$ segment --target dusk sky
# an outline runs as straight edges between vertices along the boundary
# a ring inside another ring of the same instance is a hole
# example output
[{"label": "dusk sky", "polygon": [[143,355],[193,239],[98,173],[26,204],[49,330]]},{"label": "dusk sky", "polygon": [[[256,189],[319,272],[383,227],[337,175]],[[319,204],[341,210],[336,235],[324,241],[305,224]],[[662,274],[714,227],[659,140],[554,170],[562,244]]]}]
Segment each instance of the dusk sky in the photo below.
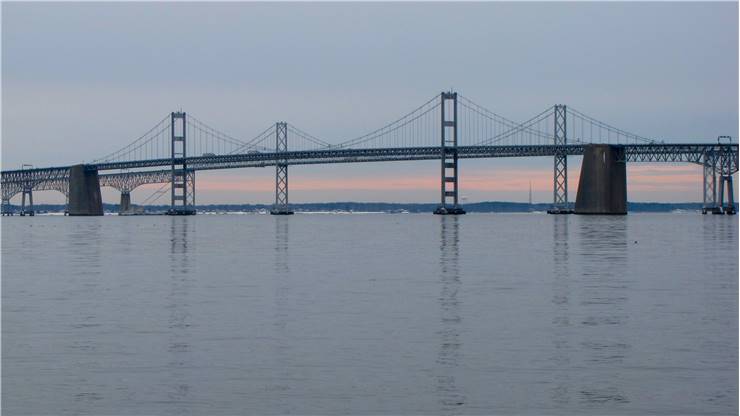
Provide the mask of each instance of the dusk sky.
[{"label": "dusk sky", "polygon": [[[682,140],[715,140],[718,135],[738,136],[738,2],[706,3],[572,3],[271,3],[2,3],[2,169],[15,169],[25,162],[38,167],[73,164],[92,160],[130,143],[170,112],[181,109],[236,137],[248,140],[277,120],[285,120],[333,144],[378,128],[413,109],[441,90],[453,89],[511,120],[525,120],[552,104],[563,103],[623,129],[645,136]],[[439,161],[290,167],[291,202],[352,201],[437,202],[439,190]],[[552,201],[552,158],[461,160],[461,194],[468,202],[497,200],[526,201],[531,180],[536,202]],[[701,201],[700,167],[686,164],[628,164],[628,198],[632,201]],[[197,203],[272,203],[274,196],[274,168],[200,172],[197,181]],[[570,158],[570,199],[574,201],[581,159]],[[64,202],[63,195],[51,191],[35,193],[35,202]],[[133,192],[133,203],[140,202],[160,186],[145,186]],[[104,202],[119,202],[116,190],[103,189]]]}]

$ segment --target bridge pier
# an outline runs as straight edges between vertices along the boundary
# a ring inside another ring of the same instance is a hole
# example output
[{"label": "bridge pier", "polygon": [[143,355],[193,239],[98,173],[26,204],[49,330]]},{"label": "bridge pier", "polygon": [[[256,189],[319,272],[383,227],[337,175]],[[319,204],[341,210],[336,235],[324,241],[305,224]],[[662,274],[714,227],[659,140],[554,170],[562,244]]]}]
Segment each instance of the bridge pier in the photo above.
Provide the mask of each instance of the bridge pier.
[{"label": "bridge pier", "polygon": [[[32,186],[24,186],[22,193],[22,200],[21,207],[20,216],[26,216],[24,215],[34,216],[35,214],[33,203],[33,199]],[[26,196],[28,196],[29,203],[28,208],[26,206]]]},{"label": "bridge pier", "polygon": [[[734,200],[733,179],[731,174],[726,175],[722,175],[720,179],[719,197],[720,205],[720,209],[722,213],[729,215],[735,215],[736,213]],[[727,204],[725,205],[723,200],[725,184],[726,184],[727,194]]]},{"label": "bridge pier", "polygon": [[575,214],[610,215],[627,215],[626,170],[625,154],[623,146],[601,144],[585,145],[575,208]]},{"label": "bridge pier", "polygon": [[102,200],[97,169],[89,169],[88,166],[80,164],[71,167],[69,173],[69,202],[68,211],[70,216],[103,216],[103,211]]},{"label": "bridge pier", "polygon": [[715,214],[721,214],[722,212],[717,203],[717,197],[716,178],[717,180],[716,170],[717,158],[714,152],[707,151],[704,155],[702,163],[703,167],[703,197],[702,214],[706,214],[710,213]]},{"label": "bridge pier", "polygon": [[[289,208],[288,189],[288,170],[287,159],[276,160],[275,196],[275,202],[270,212],[271,215],[291,215],[295,213]],[[276,153],[287,152],[287,122],[278,122],[276,125]]]},{"label": "bridge pier", "polygon": [[11,207],[9,198],[3,198],[2,201],[0,208],[2,216],[12,216],[13,212],[10,207]]},{"label": "bridge pier", "polygon": [[121,192],[119,208],[119,215],[124,215],[130,212],[132,207],[131,206],[131,198],[130,191],[125,190]]},{"label": "bridge pier", "polygon": [[467,213],[458,203],[458,158],[457,139],[458,134],[457,111],[457,93],[449,92],[442,92],[440,96],[441,100],[441,152],[440,156],[441,164],[441,200],[440,204],[433,213],[437,215],[461,215]]},{"label": "bridge pier", "polygon": [[[720,179],[718,193],[718,203],[721,213],[729,215],[735,215],[736,213],[734,199],[734,188],[733,184],[731,160],[732,156],[732,149],[728,146],[722,146],[719,157],[719,175]],[[727,204],[725,204],[725,190],[726,188]],[[722,136],[726,138],[730,136]]]},{"label": "bridge pier", "polygon": [[[732,159],[733,155],[731,147],[727,145],[722,145],[716,150],[709,150],[704,153],[702,162],[703,168],[703,199],[702,214],[735,215],[736,213],[734,198],[733,173]],[[728,136],[720,136],[718,140],[725,139],[732,139]],[[727,196],[727,202],[725,205],[725,196]]]}]

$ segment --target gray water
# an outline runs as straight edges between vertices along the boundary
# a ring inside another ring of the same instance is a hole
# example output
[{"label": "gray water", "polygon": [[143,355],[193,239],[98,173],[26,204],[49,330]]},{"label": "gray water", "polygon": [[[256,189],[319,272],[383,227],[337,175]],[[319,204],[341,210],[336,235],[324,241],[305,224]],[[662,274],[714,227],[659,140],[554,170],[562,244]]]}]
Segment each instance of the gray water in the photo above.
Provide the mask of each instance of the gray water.
[{"label": "gray water", "polygon": [[738,218],[691,214],[634,214],[624,217],[594,217],[517,214],[468,215],[460,218],[428,215],[235,215],[182,217],[2,218],[2,415],[31,414],[553,414],[737,414],[738,408]]}]

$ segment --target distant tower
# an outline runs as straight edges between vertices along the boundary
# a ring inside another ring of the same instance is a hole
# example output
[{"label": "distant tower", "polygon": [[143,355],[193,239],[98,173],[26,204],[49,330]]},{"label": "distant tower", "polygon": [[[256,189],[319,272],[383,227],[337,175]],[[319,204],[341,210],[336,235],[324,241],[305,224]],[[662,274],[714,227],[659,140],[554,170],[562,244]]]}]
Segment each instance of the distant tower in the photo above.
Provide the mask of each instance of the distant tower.
[{"label": "distant tower", "polygon": [[194,200],[188,185],[195,185],[188,182],[186,143],[186,134],[187,130],[186,113],[182,112],[172,112],[170,128],[171,136],[171,202],[170,209],[167,211],[167,215],[195,215]]},{"label": "distant tower", "polygon": [[440,116],[441,126],[441,142],[440,149],[441,171],[441,198],[440,205],[435,209],[434,214],[443,215],[459,215],[467,213],[458,203],[458,131],[457,92],[442,92],[440,96],[441,100],[440,104],[441,112]]},{"label": "distant tower", "polygon": [[554,144],[555,148],[554,163],[553,188],[553,206],[547,212],[551,214],[569,214],[573,213],[568,204],[567,154],[567,109],[565,105],[554,105]]},{"label": "distant tower", "polygon": [[284,153],[288,151],[288,127],[286,122],[276,122],[276,148],[275,152],[276,156],[276,181],[275,202],[272,209],[270,210],[270,214],[275,215],[292,215],[293,213],[289,206],[288,193],[288,160],[284,157],[279,157],[280,153]]}]

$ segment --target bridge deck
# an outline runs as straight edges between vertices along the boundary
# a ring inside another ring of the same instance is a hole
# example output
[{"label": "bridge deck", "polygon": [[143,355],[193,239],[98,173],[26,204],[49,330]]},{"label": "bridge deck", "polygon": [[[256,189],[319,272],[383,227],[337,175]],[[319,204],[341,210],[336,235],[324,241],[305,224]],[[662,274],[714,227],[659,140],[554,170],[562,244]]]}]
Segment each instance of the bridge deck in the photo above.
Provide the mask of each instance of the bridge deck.
[{"label": "bridge deck", "polygon": [[[271,152],[200,156],[185,158],[190,170],[206,170],[272,166],[279,160],[290,165],[324,164],[335,163],[355,163],[395,161],[431,160],[440,158],[440,147],[412,147],[355,149],[329,148],[307,151]],[[738,171],[738,145],[703,143],[680,144],[670,143],[655,143],[651,144],[632,144],[624,145],[627,162],[677,162],[702,163],[703,156],[708,152],[716,152],[731,151],[731,172]],[[560,147],[553,145],[528,145],[488,146],[459,146],[457,150],[459,158],[539,157],[553,156]],[[5,171],[1,172],[1,182],[5,188],[43,182],[65,180],[68,176],[70,166]],[[139,169],[171,166],[172,160],[168,158],[128,161],[94,164],[89,167],[101,171]],[[166,170],[153,171],[129,172],[116,173],[109,176],[139,175],[144,174],[167,179]],[[584,153],[585,144],[570,144],[565,146],[566,155],[577,156]],[[115,182],[117,178],[111,178],[111,182]]]}]

